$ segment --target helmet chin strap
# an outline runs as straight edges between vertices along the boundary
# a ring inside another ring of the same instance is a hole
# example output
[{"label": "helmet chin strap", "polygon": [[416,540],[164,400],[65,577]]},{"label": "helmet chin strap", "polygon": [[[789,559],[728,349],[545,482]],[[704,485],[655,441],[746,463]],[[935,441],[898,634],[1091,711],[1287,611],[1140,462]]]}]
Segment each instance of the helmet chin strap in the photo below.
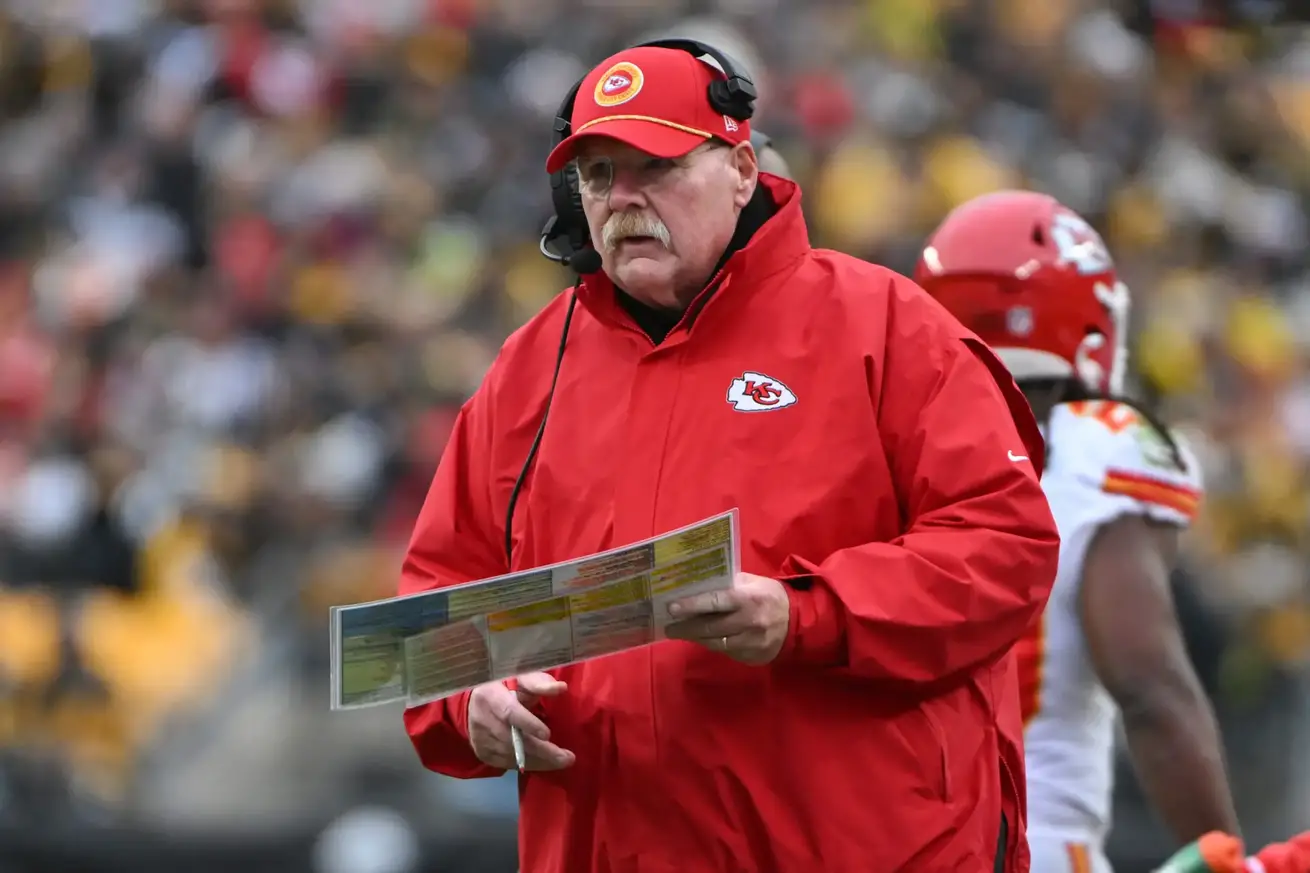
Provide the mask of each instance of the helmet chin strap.
[{"label": "helmet chin strap", "polygon": [[1110,394],[1117,395],[1123,391],[1123,383],[1126,374],[1128,353],[1127,346],[1127,334],[1131,303],[1131,296],[1128,286],[1122,281],[1116,281],[1113,286],[1098,282],[1093,289],[1098,301],[1104,305],[1109,313],[1115,328],[1115,344],[1110,372],[1108,376],[1108,390]]},{"label": "helmet chin strap", "polygon": [[1106,337],[1099,333],[1089,333],[1080,343],[1075,354],[1077,376],[1088,389],[1094,392],[1099,392],[1113,389],[1104,367],[1091,356],[1106,346]]}]

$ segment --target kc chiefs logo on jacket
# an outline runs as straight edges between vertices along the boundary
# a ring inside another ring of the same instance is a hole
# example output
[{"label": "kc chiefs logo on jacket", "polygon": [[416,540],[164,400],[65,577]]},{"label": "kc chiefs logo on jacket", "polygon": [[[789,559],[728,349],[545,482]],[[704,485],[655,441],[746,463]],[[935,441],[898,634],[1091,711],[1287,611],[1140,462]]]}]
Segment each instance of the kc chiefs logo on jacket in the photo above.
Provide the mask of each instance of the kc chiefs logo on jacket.
[{"label": "kc chiefs logo on jacket", "polygon": [[733,380],[728,389],[726,400],[736,410],[746,412],[766,411],[784,408],[797,403],[797,398],[790,388],[778,380],[757,372],[747,371],[740,377]]}]

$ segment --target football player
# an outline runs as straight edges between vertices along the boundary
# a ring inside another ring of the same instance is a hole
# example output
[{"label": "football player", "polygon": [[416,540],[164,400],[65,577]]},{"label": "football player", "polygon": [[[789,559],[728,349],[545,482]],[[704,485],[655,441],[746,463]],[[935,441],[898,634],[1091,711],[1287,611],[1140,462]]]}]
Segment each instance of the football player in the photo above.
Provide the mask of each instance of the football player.
[{"label": "football player", "polygon": [[1176,436],[1139,407],[1119,396],[1126,362],[1125,331],[1130,297],[1101,238],[1084,219],[1048,195],[1009,190],[978,197],[953,210],[931,236],[916,267],[916,281],[996,350],[1026,394],[1046,436],[1048,457],[1042,481],[1062,538],[1058,577],[1043,617],[1017,649],[1024,709],[1030,846],[1033,873],[1101,873],[1110,869],[1101,848],[1110,825],[1115,718],[1121,716],[1128,748],[1146,795],[1175,838],[1184,844],[1212,830],[1239,833],[1214,713],[1187,657],[1171,594],[1170,577],[1180,533],[1195,518],[1202,487],[1196,460]]}]

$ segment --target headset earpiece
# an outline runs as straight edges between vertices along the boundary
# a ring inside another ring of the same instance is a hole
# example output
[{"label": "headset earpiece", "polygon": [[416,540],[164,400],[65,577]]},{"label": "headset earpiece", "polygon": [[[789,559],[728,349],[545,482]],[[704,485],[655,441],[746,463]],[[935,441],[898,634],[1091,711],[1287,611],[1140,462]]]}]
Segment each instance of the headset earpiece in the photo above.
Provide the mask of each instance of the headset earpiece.
[{"label": "headset earpiece", "polygon": [[581,196],[576,167],[570,163],[559,171],[551,174],[550,181],[551,185],[552,203],[555,212],[553,230],[560,236],[564,236],[571,249],[576,252],[587,245],[589,236]]},{"label": "headset earpiece", "polygon": [[757,94],[753,81],[743,66],[727,54],[709,45],[693,39],[672,38],[646,42],[633,47],[658,47],[684,51],[697,57],[707,56],[716,61],[725,78],[712,81],[708,87],[708,100],[715,111],[740,121],[747,121],[753,116]]},{"label": "headset earpiece", "polygon": [[[575,167],[570,163],[559,171],[550,175],[551,196],[554,213],[548,220],[542,230],[539,248],[542,254],[552,261],[569,266],[574,257],[589,246],[590,240]],[[554,143],[558,144],[570,135],[572,110],[578,92],[584,80],[585,75],[566,94],[557,111],[553,124]]]}]

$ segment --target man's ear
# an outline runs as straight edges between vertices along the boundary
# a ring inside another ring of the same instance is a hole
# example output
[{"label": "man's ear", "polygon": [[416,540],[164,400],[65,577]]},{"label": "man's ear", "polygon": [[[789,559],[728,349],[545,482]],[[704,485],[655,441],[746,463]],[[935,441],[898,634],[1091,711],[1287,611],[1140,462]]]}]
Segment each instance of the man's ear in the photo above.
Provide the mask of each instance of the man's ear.
[{"label": "man's ear", "polygon": [[757,155],[749,142],[744,142],[734,147],[731,162],[739,180],[734,195],[734,201],[738,208],[744,208],[753,195],[758,183],[759,168]]}]

